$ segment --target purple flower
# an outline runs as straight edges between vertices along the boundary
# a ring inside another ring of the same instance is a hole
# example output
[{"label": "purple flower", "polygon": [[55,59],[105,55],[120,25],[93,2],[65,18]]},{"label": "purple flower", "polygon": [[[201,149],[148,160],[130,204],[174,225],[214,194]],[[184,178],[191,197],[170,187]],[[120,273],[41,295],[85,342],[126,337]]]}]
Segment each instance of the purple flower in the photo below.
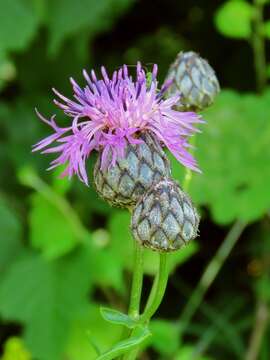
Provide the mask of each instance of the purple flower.
[{"label": "purple flower", "polygon": [[[146,74],[138,62],[136,81],[130,76],[126,65],[114,72],[110,80],[104,67],[101,68],[103,78],[99,81],[92,69],[90,78],[84,69],[83,74],[87,84],[83,89],[71,78],[75,100],[70,100],[54,89],[52,89],[62,102],[54,100],[55,104],[63,110],[65,114],[73,119],[69,127],[62,128],[57,125],[53,116],[48,120],[37,111],[39,118],[53,128],[54,133],[42,140],[34,146],[33,151],[42,150],[42,153],[59,153],[58,157],[51,162],[50,169],[66,163],[66,168],[61,175],[71,177],[74,173],[87,185],[88,179],[86,169],[86,161],[93,150],[102,152],[101,168],[114,166],[117,158],[124,156],[124,150],[128,143],[137,144],[141,142],[139,134],[144,131],[152,132],[172,153],[184,166],[198,171],[197,163],[187,151],[189,146],[187,138],[197,131],[192,125],[203,121],[194,112],[177,112],[173,107],[179,100],[179,96],[173,96],[167,99],[161,97],[170,84],[166,82],[159,92],[156,78],[158,65],[154,65],[149,81],[149,74]],[[109,160],[108,153],[113,153],[112,160]]]}]

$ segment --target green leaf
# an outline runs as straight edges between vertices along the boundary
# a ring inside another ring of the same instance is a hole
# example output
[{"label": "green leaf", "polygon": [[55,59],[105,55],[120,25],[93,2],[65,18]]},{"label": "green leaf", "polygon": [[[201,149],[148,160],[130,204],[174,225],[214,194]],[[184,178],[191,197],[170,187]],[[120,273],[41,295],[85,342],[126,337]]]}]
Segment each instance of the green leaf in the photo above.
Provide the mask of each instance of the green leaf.
[{"label": "green leaf", "polygon": [[171,322],[164,320],[158,319],[160,320],[152,320],[150,325],[150,329],[153,335],[151,339],[151,344],[154,348],[157,351],[164,356],[168,357],[173,355],[177,350],[180,344],[179,337],[179,330],[177,325]]},{"label": "green leaf", "polygon": [[41,195],[37,194],[33,194],[31,201],[32,206],[29,214],[30,234],[30,241],[35,248],[42,250],[42,251],[46,258],[53,259],[63,255],[69,252],[77,245],[78,241],[74,233],[73,228],[68,220],[68,217],[63,214],[57,207]]},{"label": "green leaf", "polygon": [[22,50],[27,47],[27,46],[34,37],[37,31],[39,23],[39,15],[36,11],[36,7],[34,6],[34,2],[30,1],[22,0],[0,0],[0,6],[1,10],[0,15],[0,51],[9,50]]},{"label": "green leaf", "polygon": [[60,176],[64,170],[65,166],[60,166],[54,170],[51,174],[52,174],[53,181],[52,182],[52,190],[61,195],[62,195],[66,194],[71,188],[72,184],[72,180],[67,177],[60,177]]},{"label": "green leaf", "polygon": [[267,64],[266,73],[267,71],[267,77],[270,78],[270,64]]},{"label": "green leaf", "polygon": [[216,13],[214,18],[216,26],[220,33],[226,36],[234,38],[244,39],[248,39],[251,35],[251,22],[253,14],[253,7],[247,2],[243,0],[230,0],[221,5],[221,6]]},{"label": "green leaf", "polygon": [[97,358],[97,360],[110,360],[115,358],[125,353],[134,349],[140,345],[141,345],[152,335],[147,327],[138,326],[135,330],[135,331],[134,335],[127,339],[120,342],[115,345],[108,351],[104,353]]},{"label": "green leaf", "polygon": [[31,354],[29,352],[25,347],[25,345],[21,339],[16,337],[10,337],[5,343],[3,357],[2,355],[1,360],[31,360],[32,358]]},{"label": "green leaf", "polygon": [[101,307],[100,310],[102,317],[107,321],[116,324],[123,325],[131,329],[137,326],[138,324],[136,321],[129,316],[119,311],[112,309],[104,307]]},{"label": "green leaf", "polygon": [[177,353],[174,359],[175,360],[189,360],[193,358],[195,355],[197,360],[210,360],[213,359],[207,356],[196,356],[198,355],[194,353],[194,347],[191,345],[185,345],[181,347],[181,348]]},{"label": "green leaf", "polygon": [[73,323],[68,342],[65,354],[67,359],[72,359],[85,360],[96,359],[97,355],[96,347],[98,347],[98,352],[111,348],[121,338],[123,331],[122,327],[118,327],[113,324],[106,321],[100,316],[100,309],[99,304],[91,303],[86,311],[83,312]]},{"label": "green leaf", "polygon": [[0,274],[2,274],[7,265],[9,265],[13,259],[17,256],[18,252],[22,249],[21,239],[22,231],[22,227],[19,219],[15,211],[8,205],[7,200],[0,196],[0,230],[1,228],[0,245],[1,250],[0,253]]},{"label": "green leaf", "polygon": [[50,34],[50,52],[55,55],[64,39],[73,36],[79,32],[85,32],[89,33],[89,38],[99,32],[109,28],[111,26],[113,19],[120,15],[132,2],[132,0],[105,0],[101,1],[89,0],[82,0],[79,2],[75,2],[72,0],[54,0],[49,3],[48,18],[47,20]]},{"label": "green leaf", "polygon": [[269,39],[270,39],[270,20],[269,20],[265,22],[263,26],[264,32],[265,37]]},{"label": "green leaf", "polygon": [[[9,149],[8,156],[16,167],[22,166],[22,164],[26,164],[33,163],[43,169],[48,165],[48,159],[40,156],[34,155],[31,151],[33,144],[37,142],[44,134],[44,125],[40,122],[35,114],[34,107],[37,103],[32,100],[26,100],[20,97],[21,100],[13,102],[0,111],[0,116],[3,120],[3,125],[7,135],[7,140]],[[45,96],[43,100],[46,98],[48,100]]]},{"label": "green leaf", "polygon": [[89,248],[82,247],[75,252],[60,260],[52,262],[45,261],[41,256],[28,252],[22,257],[18,258],[16,262],[9,268],[0,285],[0,313],[2,318],[10,320],[23,322],[25,326],[24,339],[27,347],[32,353],[34,358],[45,360],[50,360],[59,359],[65,346],[73,321],[88,308],[88,302],[89,290],[91,289],[93,278],[91,270],[92,264],[92,255]]},{"label": "green leaf", "polygon": [[[71,251],[79,242],[83,242],[88,239],[90,235],[83,226],[74,210],[65,198],[57,193],[37,175],[31,167],[23,167],[18,174],[20,180],[24,185],[29,186],[35,189],[37,193],[33,194],[31,200],[32,206],[29,214],[30,232],[30,239],[33,246],[42,250],[46,258],[51,259],[56,258]],[[57,190],[61,193],[63,189]]]},{"label": "green leaf", "polygon": [[[204,174],[193,174],[190,189],[191,196],[195,203],[209,207],[215,222],[222,224],[228,224],[238,219],[249,222],[257,221],[270,208],[270,194],[267,190],[270,179],[270,167],[265,165],[270,163],[270,150],[269,146],[270,128],[270,110],[269,105],[270,93],[268,89],[262,96],[246,94],[241,94],[231,91],[223,91],[217,99],[215,103],[203,116],[207,122],[203,127],[203,132],[197,138],[197,147],[195,155]],[[174,177],[181,181],[183,177],[182,167],[172,158]]]},{"label": "green leaf", "polygon": [[9,82],[15,78],[16,76],[16,68],[14,63],[5,53],[1,52],[0,53],[0,90]]}]

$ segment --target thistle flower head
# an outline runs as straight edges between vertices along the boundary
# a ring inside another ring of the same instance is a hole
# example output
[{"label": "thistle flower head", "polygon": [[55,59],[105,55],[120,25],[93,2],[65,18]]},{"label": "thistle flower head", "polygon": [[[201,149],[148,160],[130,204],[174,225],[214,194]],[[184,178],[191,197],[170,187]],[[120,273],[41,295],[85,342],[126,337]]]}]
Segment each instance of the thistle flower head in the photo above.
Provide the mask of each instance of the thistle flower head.
[{"label": "thistle flower head", "polygon": [[163,95],[170,83],[165,83],[159,91],[157,79],[157,65],[154,64],[150,79],[138,62],[136,69],[136,81],[130,76],[126,64],[114,73],[110,79],[104,67],[101,68],[102,77],[99,81],[92,69],[90,76],[84,69],[83,74],[87,84],[83,89],[71,78],[74,95],[74,100],[70,100],[54,89],[52,89],[60,100],[54,100],[55,104],[60,107],[67,116],[73,118],[68,127],[59,127],[55,121],[55,115],[46,120],[38,111],[38,116],[53,129],[54,133],[34,145],[33,151],[42,150],[42,153],[57,153],[58,157],[53,160],[49,170],[65,163],[66,167],[62,175],[70,177],[75,173],[85,184],[89,184],[86,168],[86,161],[94,149],[102,153],[101,168],[115,165],[117,159],[124,156],[124,150],[128,143],[137,144],[141,142],[140,133],[148,131],[155,135],[172,153],[183,165],[194,170],[198,170],[196,162],[188,152],[188,137],[197,131],[192,124],[202,122],[194,112],[179,112],[172,107],[180,101],[178,95],[163,99]]}]

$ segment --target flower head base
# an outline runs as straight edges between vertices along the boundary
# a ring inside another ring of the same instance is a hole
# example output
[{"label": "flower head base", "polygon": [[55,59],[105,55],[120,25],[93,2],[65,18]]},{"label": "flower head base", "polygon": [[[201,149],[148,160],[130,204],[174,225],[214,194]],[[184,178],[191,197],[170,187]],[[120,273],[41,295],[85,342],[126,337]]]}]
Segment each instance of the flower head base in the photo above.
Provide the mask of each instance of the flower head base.
[{"label": "flower head base", "polygon": [[187,150],[189,146],[187,138],[197,130],[192,124],[202,122],[194,112],[179,112],[172,107],[179,102],[179,96],[173,96],[164,100],[162,96],[170,84],[166,82],[159,91],[156,78],[157,72],[157,64],[153,68],[150,82],[149,77],[138,62],[135,82],[128,73],[128,69],[126,65],[114,72],[110,80],[104,67],[101,67],[102,79],[98,80],[93,69],[90,77],[85,70],[83,74],[87,84],[84,88],[80,88],[78,84],[71,78],[70,80],[73,87],[75,101],[67,98],[54,89],[52,89],[62,102],[54,100],[55,104],[61,108],[65,114],[74,119],[69,127],[61,128],[56,123],[53,115],[49,121],[37,112],[39,118],[53,128],[54,133],[35,145],[33,151],[42,150],[42,153],[56,153],[60,154],[51,164],[50,169],[66,163],[66,168],[62,175],[71,177],[75,173],[85,184],[89,184],[86,169],[86,161],[93,150],[101,152],[101,169],[115,165],[117,158],[124,156],[124,150],[128,143],[137,144],[141,143],[140,132],[150,132],[171,151],[174,156],[185,166],[198,171],[196,162]]}]

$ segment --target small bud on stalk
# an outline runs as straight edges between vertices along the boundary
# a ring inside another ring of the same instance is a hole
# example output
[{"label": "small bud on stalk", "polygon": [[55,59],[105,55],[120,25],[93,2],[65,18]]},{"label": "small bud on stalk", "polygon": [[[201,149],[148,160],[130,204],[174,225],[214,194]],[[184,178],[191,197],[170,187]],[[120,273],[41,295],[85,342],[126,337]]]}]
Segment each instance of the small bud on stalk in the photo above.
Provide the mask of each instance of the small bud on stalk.
[{"label": "small bud on stalk", "polygon": [[178,109],[184,111],[200,111],[206,108],[212,104],[216,96],[220,90],[219,82],[214,71],[207,61],[194,52],[190,51],[191,52],[180,52],[170,68],[166,79],[172,81],[172,85],[168,89],[168,95],[171,96],[180,92],[181,96],[180,101],[177,105]]},{"label": "small bud on stalk", "polygon": [[131,222],[131,227],[134,238],[142,245],[156,251],[165,252],[174,251],[179,249],[188,242],[196,237],[198,232],[199,218],[198,214],[190,199],[181,189],[177,183],[170,179],[164,179],[150,188],[143,196],[134,209]]}]

